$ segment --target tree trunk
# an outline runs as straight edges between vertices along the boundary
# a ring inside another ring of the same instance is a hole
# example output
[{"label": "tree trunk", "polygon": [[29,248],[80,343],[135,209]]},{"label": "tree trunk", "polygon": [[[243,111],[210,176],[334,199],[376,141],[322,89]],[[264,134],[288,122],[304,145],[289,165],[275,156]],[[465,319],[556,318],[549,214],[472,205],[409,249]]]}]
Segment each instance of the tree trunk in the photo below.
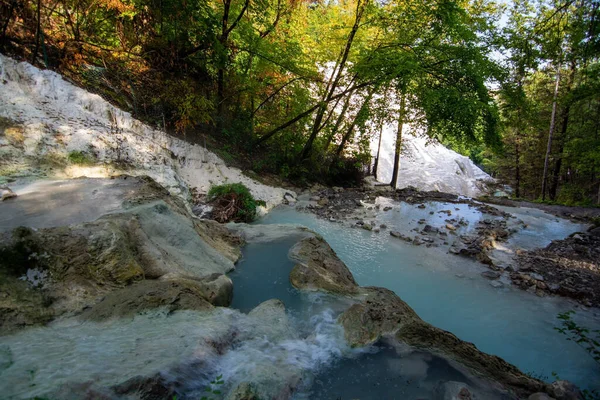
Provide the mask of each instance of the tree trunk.
[{"label": "tree trunk", "polygon": [[373,168],[373,175],[376,181],[378,180],[377,177],[378,168],[380,157],[381,144],[382,142],[383,128],[384,124],[382,123],[380,126],[380,133],[378,143],[378,149]]},{"label": "tree trunk", "polygon": [[348,128],[337,150],[332,164],[338,160],[342,153],[347,143],[352,136],[352,134],[357,123],[363,114],[371,99],[374,93],[374,90],[371,90],[366,97],[352,122]]},{"label": "tree trunk", "polygon": [[[560,143],[557,158],[553,173],[553,179],[552,184],[549,189],[549,198],[554,201],[556,198],[558,189],[560,173],[562,165],[564,147],[565,145],[569,121],[571,104],[569,99],[566,100],[569,101],[564,108],[562,112],[562,122],[560,136],[559,135]],[[570,69],[565,88],[565,94],[568,95],[571,91],[572,85],[574,80],[576,69],[576,64],[574,58],[570,64]]]},{"label": "tree trunk", "polygon": [[547,147],[545,159],[544,164],[543,176],[542,181],[542,200],[545,200],[546,194],[547,179],[549,159],[551,151],[553,138],[555,127],[557,100],[559,88],[560,80],[560,63],[558,63],[557,66],[555,86],[554,90],[553,99],[552,111],[549,131]]},{"label": "tree trunk", "polygon": [[40,44],[41,28],[41,0],[37,0],[37,20],[36,37],[36,41],[34,50],[32,54],[32,59],[31,64],[35,66],[37,56],[39,49]]},{"label": "tree trunk", "polygon": [[16,0],[12,0],[9,5],[8,7],[8,11],[6,15],[6,19],[2,27],[2,32],[0,35],[0,44],[6,37],[6,32],[11,19],[13,14],[16,7]]},{"label": "tree trunk", "polygon": [[[517,138],[515,142],[515,196],[520,199],[520,186],[521,182],[520,169],[520,151],[518,137]],[[518,128],[517,132],[517,136],[519,135],[520,131]]]},{"label": "tree trunk", "polygon": [[396,189],[398,180],[399,169],[400,165],[400,158],[402,143],[402,131],[403,129],[406,111],[405,107],[406,107],[405,101],[406,101],[405,95],[406,94],[402,93],[400,99],[400,106],[398,120],[397,136],[396,139],[395,150],[394,165],[392,175],[392,179],[389,185],[394,189]]},{"label": "tree trunk", "polygon": [[[318,108],[321,106],[321,102],[315,105],[307,110],[298,115],[292,119],[263,135],[255,142],[255,145],[259,145],[260,143],[264,142],[272,137],[279,132],[303,118],[311,114]],[[338,98],[346,95],[351,92],[362,88],[368,86],[373,82],[364,82],[348,89],[332,97],[330,101],[336,100]]]},{"label": "tree trunk", "polygon": [[326,152],[327,151],[344,118],[346,112],[349,106],[352,95],[353,92],[351,90],[346,98],[341,111],[331,132],[328,136],[326,144],[324,148]]},{"label": "tree trunk", "polygon": [[225,116],[224,117],[225,85],[225,72],[228,60],[228,41],[231,31],[237,26],[247,9],[249,4],[249,0],[246,0],[240,13],[233,23],[229,26],[229,17],[232,0],[224,0],[224,12],[222,20],[222,27],[221,34],[219,38],[219,43],[221,44],[224,54],[222,54],[217,73],[217,132],[221,133]]},{"label": "tree trunk", "polygon": [[361,0],[358,0],[355,20],[352,28],[347,40],[342,57],[340,61],[339,66],[334,79],[323,101],[317,111],[311,133],[299,156],[299,162],[307,158],[311,152],[313,143],[317,136],[322,126],[322,120],[327,109],[327,105],[332,99],[342,76],[347,59],[355,36],[359,28],[361,18],[368,0],[361,4]]}]

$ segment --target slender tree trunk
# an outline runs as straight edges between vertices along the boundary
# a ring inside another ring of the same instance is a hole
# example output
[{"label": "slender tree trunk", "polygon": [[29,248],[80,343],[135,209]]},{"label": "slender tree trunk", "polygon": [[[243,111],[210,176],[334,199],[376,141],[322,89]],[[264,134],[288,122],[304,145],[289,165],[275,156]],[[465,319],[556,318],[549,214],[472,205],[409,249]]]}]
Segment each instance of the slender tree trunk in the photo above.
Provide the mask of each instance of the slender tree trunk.
[{"label": "slender tree trunk", "polygon": [[[517,122],[515,140],[515,194],[517,198],[520,198],[521,192],[520,188],[521,186],[521,175],[520,160],[521,154],[520,143],[522,120],[522,104],[519,104],[517,114]],[[517,78],[519,94],[522,94],[522,84],[524,71],[521,67],[518,71],[518,80]]]},{"label": "slender tree trunk", "polygon": [[326,152],[327,151],[344,118],[347,110],[349,106],[353,91],[351,91],[346,98],[341,111],[332,129],[330,134],[328,136],[326,144],[324,148]]},{"label": "slender tree trunk", "polygon": [[[570,109],[571,107],[570,100],[566,100],[570,102],[567,103],[562,112],[562,122],[560,136],[559,135],[560,143],[557,158],[553,173],[553,180],[549,190],[549,198],[554,201],[557,196],[560,174],[562,166],[564,147],[565,146],[570,114]],[[576,65],[575,60],[572,60],[570,64],[570,69],[565,88],[565,92],[567,95],[570,93],[574,79],[576,70]]]},{"label": "slender tree trunk", "polygon": [[345,147],[347,142],[349,141],[352,136],[355,127],[357,123],[363,115],[374,93],[374,90],[371,90],[366,97],[352,122],[348,128],[337,150],[332,164],[336,162],[340,157]]},{"label": "slender tree trunk", "polygon": [[317,111],[311,133],[299,156],[299,162],[307,158],[311,152],[313,143],[317,136],[322,126],[322,121],[328,104],[332,99],[343,74],[344,68],[355,36],[358,30],[364,9],[368,0],[366,0],[362,3],[358,0],[357,5],[355,21],[348,37],[340,63],[334,79],[327,92],[325,99]]},{"label": "slender tree trunk", "polygon": [[41,0],[37,0],[37,19],[36,38],[36,42],[34,50],[32,54],[32,60],[30,64],[35,65],[40,44],[41,28]]},{"label": "slender tree trunk", "polygon": [[219,67],[217,73],[217,118],[216,125],[218,134],[222,133],[224,114],[224,88],[225,84],[224,79],[227,54],[228,26],[230,6],[231,6],[231,0],[224,0],[224,12],[222,20],[222,27],[221,34],[219,38],[223,53],[220,58]]},{"label": "slender tree trunk", "polygon": [[[516,140],[515,143],[515,194],[517,198],[520,198],[521,174],[520,176],[520,149],[518,136]],[[519,135],[520,131],[518,128],[517,133],[517,135]]]},{"label": "slender tree trunk", "polygon": [[222,27],[221,34],[219,38],[219,43],[221,44],[223,53],[217,73],[217,131],[219,134],[223,130],[225,99],[225,72],[228,60],[228,50],[229,46],[228,42],[231,31],[237,26],[247,9],[249,4],[249,0],[246,0],[243,7],[238,16],[230,26],[229,23],[229,18],[232,0],[224,0],[224,12],[222,20]]},{"label": "slender tree trunk", "polygon": [[545,159],[544,164],[543,176],[542,181],[542,200],[545,200],[546,196],[546,192],[548,169],[549,159],[551,151],[552,146],[552,142],[555,129],[555,125],[557,104],[557,100],[559,88],[560,80],[560,64],[558,62],[557,67],[555,85],[553,99],[552,111],[549,131],[547,147]]},{"label": "slender tree trunk", "polygon": [[398,118],[398,126],[395,147],[394,168],[393,166],[392,179],[389,185],[394,189],[396,189],[398,181],[398,177],[400,165],[400,157],[402,145],[402,133],[405,120],[406,110],[406,101],[405,94],[401,92],[400,102],[400,106]]},{"label": "slender tree trunk", "polygon": [[14,10],[16,6],[16,0],[12,0],[9,5],[7,14],[6,15],[6,19],[2,27],[2,32],[0,36],[0,42],[2,42],[6,37],[6,32],[11,19],[14,12]]},{"label": "slender tree trunk", "polygon": [[378,180],[377,177],[378,168],[380,157],[381,144],[382,142],[383,128],[384,124],[382,123],[381,122],[380,128],[377,152],[373,168],[373,175],[376,181]]},{"label": "slender tree trunk", "polygon": [[[292,119],[263,135],[255,142],[255,145],[259,145],[261,143],[266,141],[284,129],[292,125],[296,122],[305,117],[311,114],[318,108],[321,106],[321,101],[307,110],[299,114]],[[330,101],[336,100],[338,98],[346,95],[351,92],[362,88],[370,85],[373,82],[364,82],[348,89],[332,97]]]}]

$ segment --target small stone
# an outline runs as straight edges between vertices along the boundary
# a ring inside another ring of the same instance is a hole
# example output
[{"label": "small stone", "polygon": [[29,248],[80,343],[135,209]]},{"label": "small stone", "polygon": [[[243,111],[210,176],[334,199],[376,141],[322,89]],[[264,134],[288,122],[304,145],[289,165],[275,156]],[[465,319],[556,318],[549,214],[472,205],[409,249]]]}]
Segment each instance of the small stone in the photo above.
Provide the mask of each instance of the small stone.
[{"label": "small stone", "polygon": [[355,205],[359,207],[362,207],[363,205],[362,201],[358,199],[355,199]]},{"label": "small stone", "polygon": [[318,203],[321,206],[327,206],[329,203],[329,199],[327,198],[323,198],[319,200]]},{"label": "small stone", "polygon": [[381,224],[380,227],[382,229],[386,229],[387,227],[387,225],[385,224]]},{"label": "small stone", "polygon": [[317,202],[321,199],[320,196],[313,196],[308,200]]},{"label": "small stone", "polygon": [[15,193],[9,188],[5,186],[4,187],[0,187],[0,197],[1,201],[3,201],[17,197],[17,194]]},{"label": "small stone", "polygon": [[290,193],[285,193],[284,197],[283,198],[283,202],[284,204],[293,205],[296,203],[296,200],[294,196]]},{"label": "small stone", "polygon": [[424,209],[426,208],[425,204],[421,204],[416,207],[420,209]]},{"label": "small stone", "polygon": [[493,271],[485,271],[481,273],[481,277],[482,276],[487,279],[494,280],[499,278],[501,274],[499,272]]},{"label": "small stone", "polygon": [[423,231],[429,233],[434,233],[438,232],[438,229],[433,227],[432,226],[427,224],[427,225],[424,226]]},{"label": "small stone", "polygon": [[373,227],[371,225],[367,224],[363,224],[362,227],[362,229],[369,231],[372,231]]},{"label": "small stone", "polygon": [[534,279],[538,280],[539,281],[544,281],[544,277],[541,275],[537,273],[530,273],[530,276]]},{"label": "small stone", "polygon": [[384,212],[388,211],[392,209],[392,207],[388,206],[384,207],[383,210]]},{"label": "small stone", "polygon": [[453,225],[448,223],[447,225],[446,223],[446,228],[451,231],[455,231],[456,229],[457,228]]},{"label": "small stone", "polygon": [[490,282],[490,285],[495,288],[501,288],[505,285],[503,283],[497,280],[494,280]]}]

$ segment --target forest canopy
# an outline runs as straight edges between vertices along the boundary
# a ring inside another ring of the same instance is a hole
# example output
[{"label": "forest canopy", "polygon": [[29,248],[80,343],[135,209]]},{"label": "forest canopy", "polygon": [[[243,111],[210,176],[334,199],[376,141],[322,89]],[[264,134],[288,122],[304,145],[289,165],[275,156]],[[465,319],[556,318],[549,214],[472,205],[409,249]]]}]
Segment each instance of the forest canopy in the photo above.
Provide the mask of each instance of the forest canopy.
[{"label": "forest canopy", "polygon": [[[484,0],[390,0],[305,1],[289,0],[0,0],[0,52],[55,70],[148,123],[200,143],[209,142],[226,159],[234,160],[259,173],[274,173],[297,181],[316,180],[338,184],[353,184],[378,163],[371,153],[370,144],[380,136],[383,125],[397,126],[396,173],[403,134],[425,134],[469,156],[489,173],[514,186],[514,196],[574,203],[595,203],[599,201],[600,140],[598,133],[600,114],[598,0],[496,2]],[[398,184],[395,172],[392,187]]]}]

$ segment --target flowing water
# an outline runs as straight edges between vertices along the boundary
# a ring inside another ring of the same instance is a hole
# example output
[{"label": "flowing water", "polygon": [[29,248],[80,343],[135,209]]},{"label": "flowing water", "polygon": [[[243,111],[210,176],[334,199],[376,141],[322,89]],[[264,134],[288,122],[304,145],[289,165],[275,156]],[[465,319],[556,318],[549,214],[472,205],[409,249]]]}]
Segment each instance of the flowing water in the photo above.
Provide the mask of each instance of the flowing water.
[{"label": "flowing water", "polygon": [[[588,327],[600,327],[600,318],[598,309],[583,310],[574,302],[559,298],[542,298],[509,286],[499,289],[493,287],[479,274],[487,269],[475,261],[450,254],[443,248],[415,246],[396,239],[384,232],[378,234],[319,219],[311,214],[301,213],[289,207],[282,207],[274,210],[259,222],[263,224],[287,223],[307,226],[323,236],[347,265],[360,285],[382,286],[393,290],[415,310],[425,321],[455,334],[462,339],[474,343],[482,351],[499,356],[526,372],[548,379],[556,372],[561,379],[568,379],[583,387],[600,388],[600,369],[584,350],[554,330],[558,326],[557,313],[577,309],[577,322]],[[393,229],[402,226],[408,227],[420,218],[438,218],[437,213],[429,214],[439,208],[449,208],[473,222],[482,218],[479,212],[464,205],[447,205],[434,203],[423,209],[397,202],[395,210],[380,214],[378,222],[385,222]],[[515,236],[513,240],[521,246],[546,244],[551,240],[581,229],[578,225],[562,221],[555,227],[532,217],[540,226],[530,225],[543,231],[534,237],[536,242],[532,244],[527,232]],[[520,216],[528,210],[512,210]]]},{"label": "flowing water", "polygon": [[[158,310],[135,316],[96,323],[67,319],[0,338],[0,392],[7,398],[21,399],[50,393],[59,398],[75,398],[91,388],[98,391],[139,375],[149,376],[160,373],[176,385],[180,398],[200,398],[209,381],[222,374],[226,390],[248,380],[280,391],[281,382],[301,380],[297,399],[362,398],[430,398],[438,389],[438,381],[456,380],[468,383],[487,398],[502,398],[445,360],[427,353],[382,343],[360,351],[348,348],[335,318],[348,306],[347,301],[320,294],[299,292],[289,285],[289,273],[294,265],[287,255],[297,236],[264,243],[250,243],[244,250],[244,257],[231,276],[234,282],[233,309],[218,309],[210,313],[187,311],[168,313]],[[448,254],[445,247],[420,248],[391,237],[386,232],[374,233],[323,220],[287,207],[278,208],[257,223],[262,224],[287,223],[304,225],[323,235],[351,270],[359,284],[389,287],[412,306],[423,319],[475,344],[482,350],[502,357],[526,371],[549,377],[553,372],[584,387],[598,387],[600,376],[596,365],[583,350],[554,331],[558,312],[579,308],[577,304],[563,299],[538,297],[507,286],[497,290],[479,275],[486,268],[472,260]],[[67,182],[43,182],[22,188],[16,201],[3,203],[0,218],[3,230],[18,225],[40,227],[90,221],[107,212],[118,212],[126,195],[136,188],[118,180],[82,180]],[[405,233],[420,227],[419,218],[434,226],[444,226],[447,216],[437,211],[450,210],[454,218],[463,218],[466,224],[458,227],[458,234],[473,234],[475,222],[487,217],[467,205],[431,203],[424,209],[379,198],[381,204],[390,204],[394,210],[371,216],[378,222]],[[530,209],[504,209],[517,215],[510,223],[520,230],[505,243],[507,252],[541,246],[583,228]],[[255,306],[274,297],[285,303],[288,322],[275,322],[269,314],[252,312]],[[598,310],[578,310],[578,322],[589,327],[598,326]],[[223,355],[215,349],[215,344],[225,341],[229,347]]]},{"label": "flowing water", "polygon": [[[348,301],[318,293],[306,293],[294,289],[289,282],[289,273],[295,264],[287,258],[289,249],[297,242],[298,237],[289,237],[266,243],[249,243],[244,250],[244,258],[230,276],[234,283],[234,299],[231,307],[247,312],[262,302],[274,297],[284,301],[293,331],[297,333],[300,340],[288,340],[285,345],[289,351],[287,369],[302,366],[303,382],[294,394],[294,399],[415,399],[420,398],[429,399],[442,389],[439,382],[457,381],[466,383],[477,390],[478,395],[489,400],[506,398],[446,360],[432,354],[396,344],[381,343],[362,349],[348,349],[335,321],[341,312],[349,306]],[[223,370],[230,379],[239,380],[238,370],[256,366],[256,362],[277,349],[277,345],[267,344],[257,348],[255,342],[246,347],[253,350],[245,355],[235,351],[227,355]],[[261,377],[253,376],[254,380]]]}]

